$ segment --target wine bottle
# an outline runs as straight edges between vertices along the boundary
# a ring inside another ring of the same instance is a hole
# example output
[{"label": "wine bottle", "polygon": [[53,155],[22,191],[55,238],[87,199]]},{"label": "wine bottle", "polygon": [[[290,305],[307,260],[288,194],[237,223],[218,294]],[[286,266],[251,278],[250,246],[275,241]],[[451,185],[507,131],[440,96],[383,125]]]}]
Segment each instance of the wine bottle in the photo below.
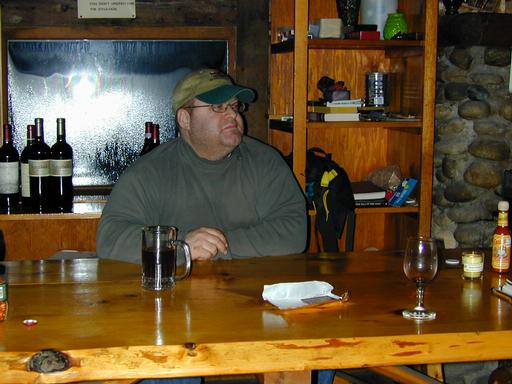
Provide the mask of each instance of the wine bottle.
[{"label": "wine bottle", "polygon": [[51,197],[51,209],[57,212],[71,212],[73,205],[73,185],[72,181],[73,171],[73,151],[71,146],[66,142],[65,125],[65,118],[57,118],[57,138],[55,143],[51,148],[50,171]]},{"label": "wine bottle", "polygon": [[12,142],[12,126],[9,124],[3,124],[3,144],[0,150],[0,207],[8,212],[17,207],[19,200],[19,154]]},{"label": "wine bottle", "polygon": [[31,208],[30,191],[29,166],[28,159],[28,154],[30,146],[32,145],[35,139],[35,125],[27,125],[27,134],[26,145],[22,151],[20,156],[21,178],[21,200],[23,208]]},{"label": "wine bottle", "polygon": [[151,149],[152,144],[153,140],[153,123],[149,121],[148,121],[146,122],[145,123],[145,130],[144,143],[141,151],[139,156],[142,156],[150,151]]},{"label": "wine bottle", "polygon": [[160,143],[159,124],[153,124],[153,137],[152,148],[150,149],[153,149],[159,145]]},{"label": "wine bottle", "polygon": [[35,118],[35,138],[33,143],[29,148],[28,156],[29,166],[30,191],[31,207],[34,212],[45,213],[50,211],[50,158],[51,152],[50,148],[44,141],[44,130],[42,118]]}]

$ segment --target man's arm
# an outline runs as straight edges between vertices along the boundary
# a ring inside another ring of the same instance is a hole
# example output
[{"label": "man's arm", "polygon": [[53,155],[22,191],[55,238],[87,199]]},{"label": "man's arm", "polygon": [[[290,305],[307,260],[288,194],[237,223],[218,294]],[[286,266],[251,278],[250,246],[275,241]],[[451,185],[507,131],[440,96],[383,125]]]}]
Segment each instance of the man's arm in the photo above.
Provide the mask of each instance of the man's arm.
[{"label": "man's arm", "polygon": [[131,172],[125,172],[115,185],[109,198],[109,200],[103,211],[97,233],[96,241],[97,253],[100,258],[107,258],[139,263],[141,262],[141,250],[142,229],[144,225],[153,225],[157,223],[153,212],[156,208],[150,206],[148,202],[153,200],[148,195],[153,193],[144,188],[144,183],[139,182],[137,177]]},{"label": "man's arm", "polygon": [[225,230],[229,245],[229,253],[231,257],[236,258],[251,256],[265,256],[282,255],[301,252],[305,250],[307,238],[307,218],[305,198],[289,167],[279,155],[275,154],[268,159],[257,159],[261,162],[266,162],[265,166],[260,171],[260,177],[254,188],[257,188],[257,195],[256,208],[260,217],[259,221],[248,226]]}]

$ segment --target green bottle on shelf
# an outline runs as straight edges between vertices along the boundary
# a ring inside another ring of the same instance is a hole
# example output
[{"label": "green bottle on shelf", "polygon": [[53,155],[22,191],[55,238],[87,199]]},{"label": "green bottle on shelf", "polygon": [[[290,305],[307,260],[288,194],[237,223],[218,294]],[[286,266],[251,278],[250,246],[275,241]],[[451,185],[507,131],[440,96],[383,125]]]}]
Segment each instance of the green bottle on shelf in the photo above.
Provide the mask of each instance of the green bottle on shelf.
[{"label": "green bottle on shelf", "polygon": [[404,34],[408,32],[408,27],[403,13],[396,12],[398,13],[389,13],[385,24],[383,33],[384,39],[389,40],[395,36],[400,33]]}]

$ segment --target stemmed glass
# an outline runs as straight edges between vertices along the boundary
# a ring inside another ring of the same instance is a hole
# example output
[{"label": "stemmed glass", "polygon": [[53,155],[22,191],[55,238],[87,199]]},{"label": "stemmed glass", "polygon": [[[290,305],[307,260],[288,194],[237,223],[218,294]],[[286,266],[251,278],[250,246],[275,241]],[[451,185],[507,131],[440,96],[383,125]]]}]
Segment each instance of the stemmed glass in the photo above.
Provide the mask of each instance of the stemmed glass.
[{"label": "stemmed glass", "polygon": [[436,318],[436,312],[428,310],[424,307],[424,291],[426,284],[433,280],[437,273],[438,267],[438,257],[436,244],[434,239],[426,237],[421,236],[417,237],[412,237],[408,238],[403,263],[404,272],[408,279],[416,283],[416,297],[417,301],[416,306],[412,309],[405,309],[402,313],[404,318],[420,320],[431,320]]}]

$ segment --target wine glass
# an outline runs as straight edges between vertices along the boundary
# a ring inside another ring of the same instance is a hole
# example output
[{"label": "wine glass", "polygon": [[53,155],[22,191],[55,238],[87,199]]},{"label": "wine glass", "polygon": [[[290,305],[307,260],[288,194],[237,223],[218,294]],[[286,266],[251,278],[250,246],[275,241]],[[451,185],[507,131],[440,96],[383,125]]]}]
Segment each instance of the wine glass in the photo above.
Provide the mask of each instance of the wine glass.
[{"label": "wine glass", "polygon": [[404,318],[420,320],[431,320],[436,318],[436,312],[428,310],[424,307],[424,291],[426,284],[433,280],[437,273],[438,267],[438,257],[436,243],[433,238],[419,236],[408,238],[403,263],[404,272],[408,279],[414,281],[416,285],[416,297],[417,301],[416,306],[412,309],[404,309],[402,313]]}]

